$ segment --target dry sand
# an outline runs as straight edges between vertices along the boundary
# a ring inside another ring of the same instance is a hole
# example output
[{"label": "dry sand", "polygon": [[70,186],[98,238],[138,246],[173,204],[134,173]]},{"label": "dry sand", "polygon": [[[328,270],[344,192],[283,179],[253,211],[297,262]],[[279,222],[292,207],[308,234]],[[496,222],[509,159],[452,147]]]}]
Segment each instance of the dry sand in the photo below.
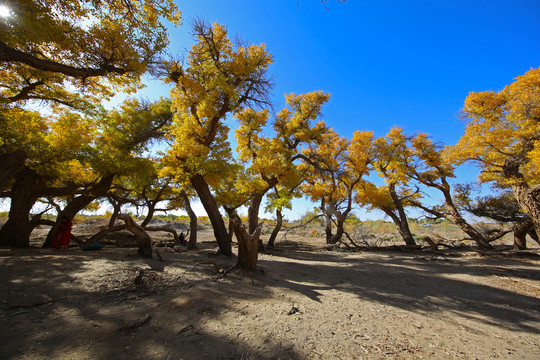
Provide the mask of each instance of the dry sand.
[{"label": "dry sand", "polygon": [[216,255],[210,232],[202,230],[198,252],[160,252],[163,260],[138,258],[135,248],[107,248],[92,252],[74,248],[64,251],[37,248],[23,249],[0,249],[0,359],[334,359],[540,359],[540,277],[538,257],[504,256],[484,258],[470,252],[459,257],[435,258],[429,255],[394,252],[368,252],[350,253],[324,250],[322,239],[296,237],[277,244],[277,249],[260,256],[258,272],[248,275],[235,272],[222,277],[215,268],[228,268],[236,260]]}]

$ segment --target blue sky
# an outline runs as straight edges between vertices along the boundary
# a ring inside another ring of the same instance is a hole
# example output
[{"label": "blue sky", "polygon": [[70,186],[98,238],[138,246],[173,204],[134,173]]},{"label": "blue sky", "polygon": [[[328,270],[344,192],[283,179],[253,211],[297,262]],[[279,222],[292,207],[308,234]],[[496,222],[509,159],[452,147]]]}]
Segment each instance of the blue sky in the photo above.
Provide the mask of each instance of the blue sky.
[{"label": "blue sky", "polygon": [[[321,89],[332,94],[330,101],[323,109],[323,119],[341,135],[350,138],[355,130],[373,130],[377,136],[382,136],[395,125],[403,127],[408,133],[427,132],[436,140],[448,144],[454,144],[463,133],[464,125],[456,116],[470,91],[500,90],[517,76],[540,64],[540,0],[411,0],[407,1],[385,0],[375,1],[351,0],[341,3],[331,0],[324,6],[317,0],[274,0],[270,1],[244,0],[198,0],[177,2],[184,19],[184,25],[178,29],[171,29],[171,54],[183,55],[193,42],[190,32],[190,23],[195,17],[228,25],[229,33],[251,43],[265,43],[268,51],[273,54],[274,63],[270,70],[275,82],[272,100],[277,110],[284,106],[284,93],[302,93]],[[150,98],[168,95],[168,88],[152,82],[140,95]],[[468,166],[458,172],[460,182],[474,179],[476,172]],[[306,203],[298,203],[290,218],[305,212]]]}]

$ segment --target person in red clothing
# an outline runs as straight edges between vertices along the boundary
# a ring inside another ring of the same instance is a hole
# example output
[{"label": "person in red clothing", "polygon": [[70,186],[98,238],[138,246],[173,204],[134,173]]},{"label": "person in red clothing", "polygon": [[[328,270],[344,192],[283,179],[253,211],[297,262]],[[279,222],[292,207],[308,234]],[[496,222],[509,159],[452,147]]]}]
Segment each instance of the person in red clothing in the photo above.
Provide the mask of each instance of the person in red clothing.
[{"label": "person in red clothing", "polygon": [[68,248],[71,234],[72,223],[67,216],[63,216],[60,224],[55,234],[53,241],[51,245],[54,248],[61,248],[65,249]]}]

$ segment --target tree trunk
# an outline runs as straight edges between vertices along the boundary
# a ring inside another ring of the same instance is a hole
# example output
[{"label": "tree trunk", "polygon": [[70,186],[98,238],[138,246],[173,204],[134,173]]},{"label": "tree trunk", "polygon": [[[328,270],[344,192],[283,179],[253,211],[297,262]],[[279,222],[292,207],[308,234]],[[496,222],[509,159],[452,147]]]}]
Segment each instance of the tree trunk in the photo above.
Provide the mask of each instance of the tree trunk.
[{"label": "tree trunk", "polygon": [[229,241],[227,229],[226,228],[218,206],[211,192],[208,184],[201,175],[197,174],[191,178],[191,184],[196,191],[202,204],[206,211],[211,222],[216,240],[218,244],[220,253],[228,256],[232,255],[231,245]]},{"label": "tree trunk", "polygon": [[516,183],[512,188],[515,196],[518,203],[523,210],[526,215],[532,220],[535,232],[536,232],[537,236],[540,236],[540,185],[537,185],[530,187],[523,181]]},{"label": "tree trunk", "polygon": [[[248,209],[248,234],[253,234],[257,230],[259,218],[260,205],[265,194],[256,193],[251,196],[251,200]],[[259,252],[265,252],[264,245],[261,238],[259,238]]]},{"label": "tree trunk", "polygon": [[146,227],[149,224],[153,217],[155,213],[155,208],[156,204],[147,204],[148,210],[148,212],[145,218],[141,224],[142,227]]},{"label": "tree trunk", "polygon": [[139,245],[138,251],[139,255],[148,258],[152,258],[152,241],[150,237],[147,233],[141,226],[134,222],[130,216],[126,214],[122,214],[117,217],[124,221],[126,225],[127,230],[128,230],[134,234],[138,241]]},{"label": "tree trunk", "polygon": [[252,234],[255,232],[258,226],[258,223],[260,207],[264,194],[256,194],[252,195],[250,204],[248,208],[248,233]]},{"label": "tree trunk", "polygon": [[233,223],[235,234],[238,240],[238,257],[236,267],[248,271],[255,271],[258,258],[258,245],[260,236],[262,229],[262,222],[257,228],[254,233],[248,234],[238,215],[234,212],[229,215]]},{"label": "tree trunk", "polygon": [[229,216],[229,225],[228,230],[229,240],[231,244],[232,244],[234,233],[234,225],[232,220]]},{"label": "tree trunk", "polygon": [[532,223],[528,222],[522,222],[524,223],[519,223],[514,225],[514,245],[513,243],[514,248],[516,248],[520,250],[525,250],[527,249],[526,242],[526,237],[528,233],[530,228],[532,227]]},{"label": "tree trunk", "polygon": [[109,202],[113,207],[113,212],[110,218],[108,227],[112,227],[115,226],[115,223],[118,216],[121,212],[121,208],[124,203],[115,197],[111,196],[108,196],[108,200]]},{"label": "tree trunk", "polygon": [[280,209],[276,209],[276,224],[272,232],[268,241],[268,246],[270,247],[274,247],[275,241],[279,232],[281,229],[283,222],[283,217],[282,213]]},{"label": "tree trunk", "polygon": [[23,150],[18,150],[12,153],[4,154],[0,154],[0,190],[3,190],[8,187],[11,181],[16,177],[18,173],[24,169],[24,165],[27,155]]},{"label": "tree trunk", "polygon": [[395,190],[395,185],[391,184],[389,187],[389,192],[397,212],[397,214],[390,210],[385,211],[393,220],[398,227],[398,231],[402,237],[405,242],[406,246],[415,246],[416,244],[409,227],[407,217],[401,200],[398,196]]},{"label": "tree trunk", "polygon": [[120,231],[126,229],[126,225],[117,225],[113,226],[110,226],[106,228],[91,236],[85,243],[88,244],[93,244],[93,243],[102,239],[107,235],[111,233]]},{"label": "tree trunk", "polygon": [[29,238],[32,228],[29,217],[30,212],[37,198],[36,191],[41,184],[41,180],[38,174],[33,170],[26,167],[17,173],[15,182],[12,187],[11,192],[11,203],[8,220],[0,230],[0,245],[4,246],[29,247]]},{"label": "tree trunk", "polygon": [[331,238],[331,244],[335,244],[339,241],[340,241],[344,233],[344,219],[347,217],[341,216],[337,217],[336,218],[336,232]]},{"label": "tree trunk", "polygon": [[450,191],[450,185],[447,183],[445,178],[442,178],[443,187],[439,188],[439,189],[443,194],[449,213],[444,217],[451,221],[455,224],[463,231],[470,236],[472,240],[476,242],[477,246],[481,249],[485,250],[489,250],[493,249],[488,240],[488,239],[466,221],[461,215],[457,209],[452,198]]},{"label": "tree trunk", "polygon": [[479,248],[485,250],[489,250],[493,249],[493,248],[487,239],[478,231],[464,220],[459,213],[453,213],[451,209],[451,213],[444,217],[451,221],[459,227],[463,231],[468,235],[469,235],[472,240],[475,241]]},{"label": "tree trunk", "polygon": [[189,197],[187,195],[185,191],[181,191],[181,196],[184,204],[184,208],[186,211],[190,219],[190,235],[187,246],[187,250],[193,250],[197,249],[197,217],[190,205]]},{"label": "tree trunk", "polygon": [[66,217],[71,221],[75,216],[78,213],[96,199],[104,196],[111,186],[115,175],[110,175],[105,177],[104,177],[97,183],[91,186],[85,193],[73,198],[57,216],[56,225],[51,228],[43,245],[43,247],[50,247],[51,245],[62,218]]},{"label": "tree trunk", "polygon": [[407,220],[403,221],[395,214],[390,210],[383,210],[386,214],[390,216],[397,227],[399,233],[402,238],[405,242],[406,246],[415,246],[416,244],[409,227]]},{"label": "tree trunk", "polygon": [[326,244],[336,244],[332,242],[333,235],[332,230],[332,214],[328,212],[325,210],[324,216],[325,218],[325,230]]}]

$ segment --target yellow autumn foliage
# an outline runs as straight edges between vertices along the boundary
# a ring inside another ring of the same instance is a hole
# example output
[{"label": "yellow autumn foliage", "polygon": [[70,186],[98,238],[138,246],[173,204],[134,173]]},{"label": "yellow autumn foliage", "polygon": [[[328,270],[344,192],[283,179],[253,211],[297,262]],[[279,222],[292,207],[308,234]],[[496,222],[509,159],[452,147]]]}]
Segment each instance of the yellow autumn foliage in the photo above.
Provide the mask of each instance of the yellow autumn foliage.
[{"label": "yellow autumn foliage", "polygon": [[467,121],[465,132],[456,145],[447,148],[445,152],[445,158],[449,161],[460,164],[466,161],[473,161],[479,164],[482,170],[480,180],[484,182],[495,181],[504,186],[513,184],[517,179],[504,173],[508,166],[518,166],[520,174],[531,185],[540,183],[540,121],[540,68],[529,70],[525,75],[516,77],[515,81],[499,92],[490,91],[478,92],[472,92],[466,97],[463,113]]}]

